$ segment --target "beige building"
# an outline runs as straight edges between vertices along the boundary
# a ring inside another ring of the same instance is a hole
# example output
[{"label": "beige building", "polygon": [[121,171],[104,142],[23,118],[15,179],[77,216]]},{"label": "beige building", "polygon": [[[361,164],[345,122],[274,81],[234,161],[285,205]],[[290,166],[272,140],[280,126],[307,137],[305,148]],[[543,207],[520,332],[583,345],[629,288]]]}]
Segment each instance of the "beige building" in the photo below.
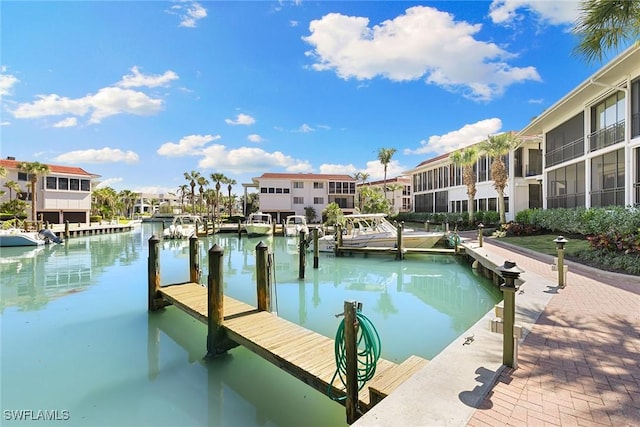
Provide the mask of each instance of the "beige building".
[{"label": "beige building", "polygon": [[[92,174],[79,167],[75,167],[55,165],[48,165],[50,170],[49,174],[38,179],[36,191],[36,209],[37,219],[52,223],[62,223],[67,220],[74,223],[88,223],[91,209],[91,201],[92,181],[100,176]],[[0,187],[5,190],[5,184],[9,181],[16,181],[20,188],[17,197],[28,201],[32,199],[30,192],[31,188],[29,177],[26,173],[21,171],[18,166],[21,162],[12,157],[0,161],[0,165],[7,170],[7,176],[0,178]],[[1,198],[2,202],[9,201],[9,191]],[[26,209],[30,213],[32,209]]]}]

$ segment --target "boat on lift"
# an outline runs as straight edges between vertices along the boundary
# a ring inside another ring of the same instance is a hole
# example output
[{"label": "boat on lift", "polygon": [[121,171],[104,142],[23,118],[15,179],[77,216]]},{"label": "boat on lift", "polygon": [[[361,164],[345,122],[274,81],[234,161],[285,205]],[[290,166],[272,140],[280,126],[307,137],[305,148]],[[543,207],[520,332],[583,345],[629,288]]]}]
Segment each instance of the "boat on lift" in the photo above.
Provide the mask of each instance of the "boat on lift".
[{"label": "boat on lift", "polygon": [[31,232],[16,228],[0,229],[0,247],[31,246],[37,246],[52,243],[62,243],[63,240],[55,235],[51,230],[47,229],[40,230],[39,232]]},{"label": "boat on lift", "polygon": [[[356,214],[344,216],[346,222],[342,232],[342,248],[364,248],[368,247],[385,248],[392,248],[397,246],[397,240],[398,232],[397,227],[386,219],[386,214],[378,213],[374,214]],[[402,239],[404,248],[431,248],[444,238],[446,232],[436,232],[418,231],[411,229],[403,229]],[[330,234],[318,239],[320,252],[334,252],[337,244],[336,235]]]},{"label": "boat on lift", "polygon": [[203,230],[203,224],[201,218],[196,215],[181,214],[183,215],[176,215],[173,220],[171,225],[163,230],[163,239],[188,239],[197,234],[197,230]]}]

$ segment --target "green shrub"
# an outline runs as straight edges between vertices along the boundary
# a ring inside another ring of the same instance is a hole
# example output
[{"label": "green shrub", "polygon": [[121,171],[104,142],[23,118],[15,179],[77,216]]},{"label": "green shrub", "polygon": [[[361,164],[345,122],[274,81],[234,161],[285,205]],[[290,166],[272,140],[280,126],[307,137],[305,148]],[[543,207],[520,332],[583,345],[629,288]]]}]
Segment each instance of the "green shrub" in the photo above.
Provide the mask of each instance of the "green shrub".
[{"label": "green shrub", "polygon": [[495,225],[499,224],[500,220],[500,217],[498,212],[494,211],[487,211],[485,212],[484,213],[484,225]]},{"label": "green shrub", "polygon": [[102,221],[102,216],[100,215],[91,215],[90,218],[90,222],[98,222]]}]

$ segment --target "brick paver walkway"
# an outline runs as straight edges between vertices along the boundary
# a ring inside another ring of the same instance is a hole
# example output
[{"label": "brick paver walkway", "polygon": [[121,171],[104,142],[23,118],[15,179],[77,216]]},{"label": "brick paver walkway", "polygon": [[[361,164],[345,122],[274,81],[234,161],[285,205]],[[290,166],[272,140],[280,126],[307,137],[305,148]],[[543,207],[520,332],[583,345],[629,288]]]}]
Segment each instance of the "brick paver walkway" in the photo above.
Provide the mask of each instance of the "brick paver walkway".
[{"label": "brick paver walkway", "polygon": [[[518,368],[514,370],[505,367],[494,387],[469,422],[468,426],[640,426],[640,277],[615,276],[608,284],[593,279],[594,275],[579,275],[569,270],[566,288],[557,291],[519,348]],[[555,281],[558,273],[551,271],[548,264],[494,245],[487,239],[491,251],[507,259],[514,259],[520,267]]]}]

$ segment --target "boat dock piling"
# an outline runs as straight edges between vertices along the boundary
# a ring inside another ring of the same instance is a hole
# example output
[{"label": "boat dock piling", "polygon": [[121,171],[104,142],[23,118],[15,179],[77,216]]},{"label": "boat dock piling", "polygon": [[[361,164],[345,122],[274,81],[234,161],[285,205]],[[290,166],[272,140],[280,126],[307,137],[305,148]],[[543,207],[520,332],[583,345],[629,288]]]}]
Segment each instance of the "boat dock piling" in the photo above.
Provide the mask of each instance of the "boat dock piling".
[{"label": "boat dock piling", "polygon": [[[379,358],[375,365],[375,373],[365,387],[357,388],[359,363],[356,340],[359,332],[357,322],[345,320],[345,347],[350,349],[347,355],[346,385],[336,373],[335,341],[271,313],[271,286],[268,273],[268,247],[261,241],[256,247],[256,267],[257,307],[223,295],[223,248],[216,244],[208,250],[209,269],[206,288],[193,279],[199,279],[198,241],[195,237],[190,240],[190,282],[161,285],[159,256],[160,239],[153,235],[149,240],[148,279],[148,311],[154,312],[171,305],[207,325],[207,358],[216,357],[238,346],[243,346],[317,390],[331,396],[346,407],[347,421],[350,425],[429,361],[416,356],[409,358],[410,362],[398,364]],[[355,319],[356,303],[345,301],[343,314],[350,319]]]}]

